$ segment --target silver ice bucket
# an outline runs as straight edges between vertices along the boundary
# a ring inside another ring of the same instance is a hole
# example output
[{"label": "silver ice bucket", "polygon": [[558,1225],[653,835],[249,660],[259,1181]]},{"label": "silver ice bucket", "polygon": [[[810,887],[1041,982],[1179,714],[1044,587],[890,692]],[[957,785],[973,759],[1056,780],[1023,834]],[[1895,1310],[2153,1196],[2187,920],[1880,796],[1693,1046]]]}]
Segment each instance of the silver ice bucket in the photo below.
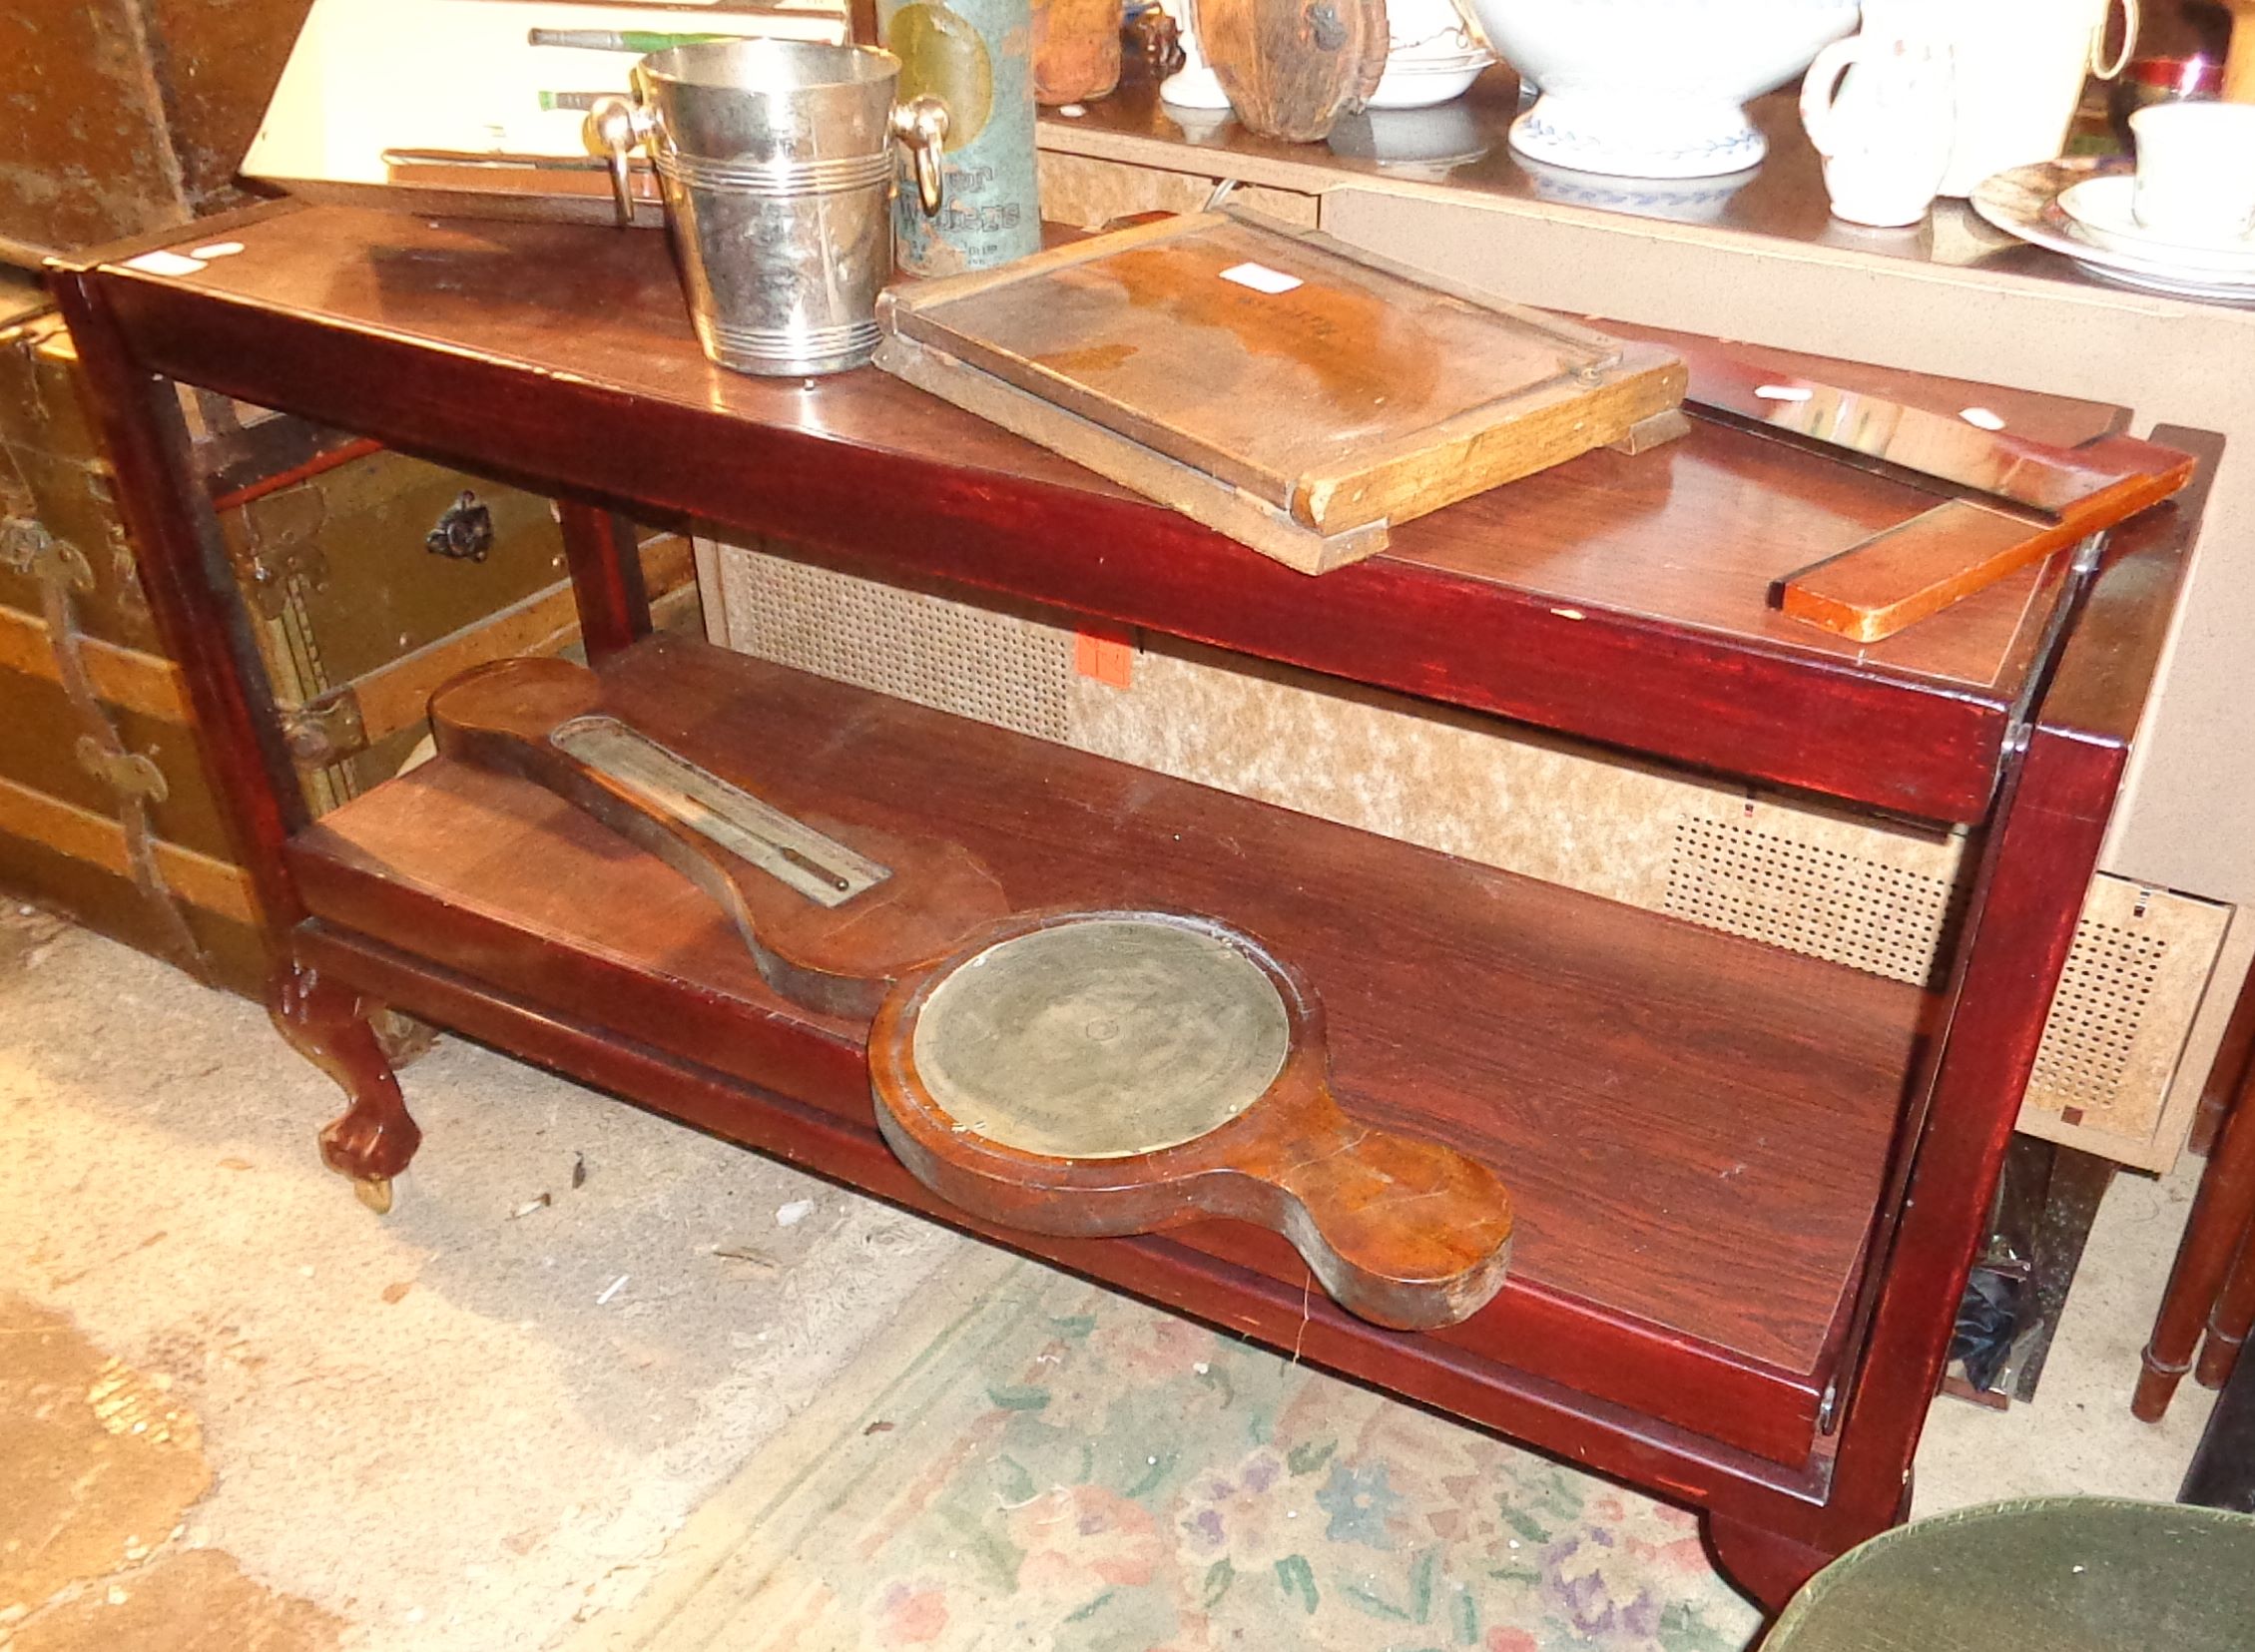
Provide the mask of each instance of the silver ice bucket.
[{"label": "silver ice bucket", "polygon": [[923,210],[936,214],[941,204],[940,163],[948,114],[935,98],[893,103],[900,62],[888,52],[864,47],[762,39],[678,46],[643,58],[632,73],[632,99],[604,99],[587,117],[589,148],[609,159],[622,224],[632,222],[626,163],[631,147],[645,146],[659,176],[696,330],[707,356],[725,366],[750,373],[796,376],[843,370],[866,362],[877,343],[874,302],[893,265],[888,201],[897,169],[893,141],[907,150]]}]

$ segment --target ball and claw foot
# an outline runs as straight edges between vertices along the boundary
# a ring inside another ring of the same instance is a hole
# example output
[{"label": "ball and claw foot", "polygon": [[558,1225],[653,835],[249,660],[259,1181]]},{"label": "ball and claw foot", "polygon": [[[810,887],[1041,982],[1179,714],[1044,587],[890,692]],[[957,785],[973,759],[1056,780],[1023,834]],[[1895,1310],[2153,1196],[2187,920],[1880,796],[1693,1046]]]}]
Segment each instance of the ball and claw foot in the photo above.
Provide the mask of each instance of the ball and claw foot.
[{"label": "ball and claw foot", "polygon": [[325,1164],[352,1180],[360,1201],[378,1214],[388,1213],[392,1203],[392,1179],[408,1165],[422,1136],[406,1108],[393,1069],[367,1017],[377,1008],[352,988],[323,977],[306,965],[292,963],[280,972],[270,997],[270,1014],[285,1040],[344,1089],[351,1105],[319,1131],[320,1153]]}]

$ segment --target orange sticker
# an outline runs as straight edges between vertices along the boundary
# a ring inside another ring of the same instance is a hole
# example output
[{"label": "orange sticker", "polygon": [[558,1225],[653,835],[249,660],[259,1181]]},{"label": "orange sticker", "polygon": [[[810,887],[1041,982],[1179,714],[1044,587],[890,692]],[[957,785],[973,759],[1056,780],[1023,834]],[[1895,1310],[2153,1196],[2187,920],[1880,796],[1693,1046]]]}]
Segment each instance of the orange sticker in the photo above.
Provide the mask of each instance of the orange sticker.
[{"label": "orange sticker", "polygon": [[1130,686],[1133,645],[1127,632],[1101,633],[1082,631],[1075,635],[1074,667],[1077,673],[1116,689],[1126,689]]}]

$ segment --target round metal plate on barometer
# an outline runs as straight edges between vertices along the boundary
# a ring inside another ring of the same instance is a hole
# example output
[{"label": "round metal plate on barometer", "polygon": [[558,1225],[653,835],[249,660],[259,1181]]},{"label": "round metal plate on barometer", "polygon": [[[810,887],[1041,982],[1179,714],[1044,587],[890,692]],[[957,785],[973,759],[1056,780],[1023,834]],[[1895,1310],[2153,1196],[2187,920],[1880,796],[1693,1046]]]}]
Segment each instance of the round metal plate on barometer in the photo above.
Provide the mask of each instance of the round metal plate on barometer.
[{"label": "round metal plate on barometer", "polygon": [[1508,1194],[1487,1168],[1438,1143],[1377,1131],[1354,1121],[1331,1095],[1320,1005],[1303,980],[1251,937],[1210,919],[1168,911],[1038,913],[1008,920],[889,993],[870,1030],[869,1065],[880,1130],[911,1173],[956,1206],[996,1224],[1073,1237],[1144,1233],[1219,1216],[1257,1222],[1288,1238],[1330,1295],[1359,1316],[1402,1330],[1452,1324],[1485,1305],[1502,1283],[1512,1222]]},{"label": "round metal plate on barometer", "polygon": [[1290,1052],[1290,1021],[1275,982],[1242,949],[1203,924],[1153,916],[1098,917],[1044,928],[993,945],[950,973],[924,998],[916,1023],[912,1059],[934,1103],[979,1137],[1024,1152],[1074,1159],[1121,1158],[1172,1147],[1207,1134],[1240,1115],[1272,1087]]}]

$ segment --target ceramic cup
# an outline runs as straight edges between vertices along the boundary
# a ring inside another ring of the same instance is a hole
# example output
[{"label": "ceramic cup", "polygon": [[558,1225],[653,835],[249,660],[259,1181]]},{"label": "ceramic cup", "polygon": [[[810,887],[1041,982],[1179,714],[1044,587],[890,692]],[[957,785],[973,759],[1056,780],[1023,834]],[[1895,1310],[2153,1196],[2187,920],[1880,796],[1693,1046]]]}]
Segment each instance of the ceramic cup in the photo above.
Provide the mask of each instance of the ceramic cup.
[{"label": "ceramic cup", "polygon": [[2016,166],[2053,159],[2061,152],[2088,73],[2111,80],[2133,55],[2138,28],[2138,0],[2120,0],[2124,14],[2122,44],[2110,61],[2101,61],[2112,0],[1966,0],[1943,9],[1940,27],[1952,49],[1958,91],[1951,156],[1939,193],[1953,197],[1968,197],[1989,176]]},{"label": "ceramic cup", "polygon": [[2129,121],[2136,143],[2136,181],[2131,209],[2140,226],[2158,236],[2198,241],[2226,240],[2255,232],[2255,105],[2220,103],[2166,103],[2138,111]]},{"label": "ceramic cup", "polygon": [[1883,228],[1905,227],[1922,219],[1938,193],[1951,154],[1955,105],[1953,53],[1926,6],[1868,4],[1864,31],[1823,49],[1803,82],[1800,108],[1811,142],[1824,159],[1824,173],[1834,215],[1850,223]]}]

